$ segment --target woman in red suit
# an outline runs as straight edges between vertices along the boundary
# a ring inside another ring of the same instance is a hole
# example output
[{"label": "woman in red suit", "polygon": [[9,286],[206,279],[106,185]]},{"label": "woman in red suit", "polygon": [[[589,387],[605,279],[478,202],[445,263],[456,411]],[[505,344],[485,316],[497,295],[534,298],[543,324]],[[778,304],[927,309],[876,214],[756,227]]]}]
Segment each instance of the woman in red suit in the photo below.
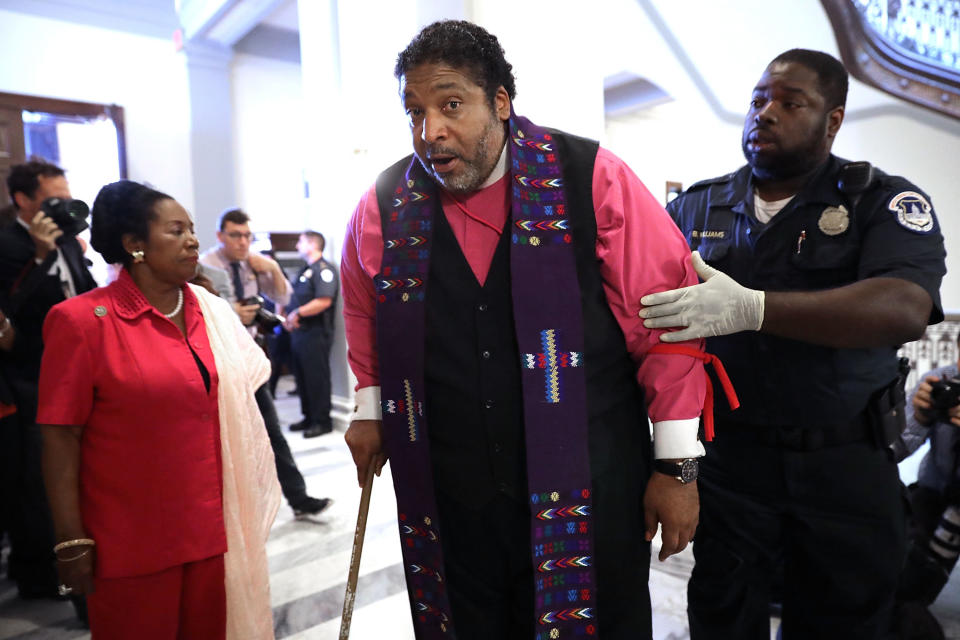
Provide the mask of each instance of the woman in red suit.
[{"label": "woman in red suit", "polygon": [[188,283],[197,269],[198,243],[189,214],[171,197],[134,182],[121,181],[102,188],[92,210],[91,244],[108,261],[124,265],[116,282],[55,305],[45,320],[38,420],[44,433],[44,474],[58,542],[55,548],[63,592],[87,594],[93,638],[173,639],[178,638],[273,638],[265,542],[280,500],[272,452],[253,395],[269,375],[269,364],[226,302]]}]

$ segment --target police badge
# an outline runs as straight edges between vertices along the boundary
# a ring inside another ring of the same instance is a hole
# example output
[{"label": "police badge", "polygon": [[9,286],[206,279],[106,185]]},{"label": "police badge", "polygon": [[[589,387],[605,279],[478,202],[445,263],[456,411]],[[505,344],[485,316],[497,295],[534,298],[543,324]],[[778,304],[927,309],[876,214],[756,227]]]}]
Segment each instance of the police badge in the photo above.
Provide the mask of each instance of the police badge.
[{"label": "police badge", "polygon": [[849,217],[847,209],[842,205],[835,207],[828,207],[824,209],[818,221],[818,227],[825,235],[832,236],[839,235],[847,230],[849,226]]},{"label": "police badge", "polygon": [[888,209],[896,214],[898,223],[903,227],[911,231],[919,233],[928,233],[934,229],[934,220],[932,212],[932,207],[923,195],[912,191],[904,191],[893,197],[888,205]]}]

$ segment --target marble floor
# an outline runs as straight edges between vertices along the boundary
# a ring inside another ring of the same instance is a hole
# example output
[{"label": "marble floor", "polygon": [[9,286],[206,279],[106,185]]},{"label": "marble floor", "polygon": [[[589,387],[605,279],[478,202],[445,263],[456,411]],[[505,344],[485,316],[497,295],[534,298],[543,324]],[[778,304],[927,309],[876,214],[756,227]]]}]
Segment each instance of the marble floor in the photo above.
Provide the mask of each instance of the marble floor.
[{"label": "marble floor", "polygon": [[[296,520],[287,504],[282,505],[268,543],[276,637],[293,640],[334,640],[339,637],[340,620],[360,493],[352,460],[340,432],[306,440],[298,432],[286,434],[313,496],[334,498],[332,508],[314,520]],[[357,640],[414,640],[400,562],[400,550],[393,492],[388,466],[374,484],[350,638]],[[0,640],[87,639],[90,634],[78,627],[69,603],[19,600],[12,583],[0,580]],[[694,559],[689,549],[663,563],[653,560],[650,581],[654,613],[654,639],[659,640],[687,640],[685,585]],[[956,574],[933,608],[950,638],[960,639],[960,580]],[[282,378],[277,405],[283,425],[300,419],[298,399],[287,394],[292,381]],[[771,620],[771,638],[775,637],[777,620]]]}]

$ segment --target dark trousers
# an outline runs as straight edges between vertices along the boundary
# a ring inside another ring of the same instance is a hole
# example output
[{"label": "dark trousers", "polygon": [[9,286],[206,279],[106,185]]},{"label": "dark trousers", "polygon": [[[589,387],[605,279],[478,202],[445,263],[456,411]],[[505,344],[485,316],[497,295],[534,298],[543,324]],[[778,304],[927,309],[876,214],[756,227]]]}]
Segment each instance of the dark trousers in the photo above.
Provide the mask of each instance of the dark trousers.
[{"label": "dark trousers", "polygon": [[255,396],[258,406],[263,417],[269,439],[274,453],[277,472],[283,495],[292,506],[303,500],[307,495],[305,481],[296,464],[287,442],[282,432],[272,395],[269,390],[267,383],[257,389]]},{"label": "dark trousers", "polygon": [[329,357],[330,353],[331,339],[324,328],[318,326],[298,329],[291,333],[291,346],[293,353],[296,377],[303,415],[309,425],[318,425],[328,429],[332,429],[331,408],[331,382]]},{"label": "dark trousers", "polygon": [[[649,443],[644,428],[637,428],[636,405],[627,403],[591,420],[592,495],[598,638],[605,640],[643,640],[652,638],[651,607],[648,588],[650,545],[644,538],[642,498],[649,474]],[[437,497],[448,592],[458,640],[530,640],[535,634],[534,606],[533,567],[530,544],[530,507],[503,494],[481,507],[468,506],[437,491]],[[445,483],[439,478],[436,485],[441,488]]]},{"label": "dark trousers", "polygon": [[527,506],[501,494],[479,510],[461,504],[437,492],[438,510],[442,529],[441,539],[447,576],[447,590],[458,640],[531,640],[534,636],[534,591],[532,562],[530,552],[530,514]]},{"label": "dark trousers", "polygon": [[4,505],[11,550],[8,565],[8,574],[15,579],[22,595],[49,594],[58,584],[52,547],[55,542],[52,521],[43,480],[41,463],[42,451],[42,437],[40,429],[34,422],[36,411],[29,401],[18,404],[19,412],[2,420],[1,448],[4,489]]},{"label": "dark trousers", "polygon": [[267,349],[271,363],[271,375],[268,383],[271,395],[276,396],[276,390],[279,379],[282,374],[284,365],[288,368],[291,374],[294,372],[294,367],[291,349],[291,339],[290,334],[287,330],[282,330],[277,333],[270,334],[267,338]]},{"label": "dark trousers", "polygon": [[707,456],[701,461],[700,492],[700,522],[693,548],[696,562],[688,589],[691,640],[767,640],[770,632],[769,612],[771,579],[782,566],[783,582],[783,639],[882,639],[890,627],[895,590],[905,551],[904,505],[897,470],[890,451],[862,442],[807,451],[797,451],[740,441],[723,442],[723,425],[718,425],[716,441],[707,445]]}]

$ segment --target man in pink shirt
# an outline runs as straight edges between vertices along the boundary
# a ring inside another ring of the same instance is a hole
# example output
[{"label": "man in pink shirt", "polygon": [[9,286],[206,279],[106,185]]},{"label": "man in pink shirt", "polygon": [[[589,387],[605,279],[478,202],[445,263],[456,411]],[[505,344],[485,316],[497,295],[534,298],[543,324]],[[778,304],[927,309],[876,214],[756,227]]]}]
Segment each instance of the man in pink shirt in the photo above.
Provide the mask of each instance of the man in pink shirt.
[{"label": "man in pink shirt", "polygon": [[[350,364],[358,379],[356,411],[346,436],[361,480],[391,459],[407,580],[418,638],[552,638],[572,634],[609,639],[650,637],[649,544],[660,523],[663,543],[660,560],[684,549],[698,523],[697,458],[704,453],[697,433],[706,391],[701,340],[673,353],[652,352],[661,331],[645,329],[637,313],[642,295],[697,283],[685,242],[659,204],[623,162],[591,141],[540,127],[513,113],[514,78],[496,37],[468,22],[444,21],[425,28],[399,56],[395,70],[415,152],[385,171],[360,201],[347,230],[341,269]],[[653,423],[652,447],[647,415]]]}]

